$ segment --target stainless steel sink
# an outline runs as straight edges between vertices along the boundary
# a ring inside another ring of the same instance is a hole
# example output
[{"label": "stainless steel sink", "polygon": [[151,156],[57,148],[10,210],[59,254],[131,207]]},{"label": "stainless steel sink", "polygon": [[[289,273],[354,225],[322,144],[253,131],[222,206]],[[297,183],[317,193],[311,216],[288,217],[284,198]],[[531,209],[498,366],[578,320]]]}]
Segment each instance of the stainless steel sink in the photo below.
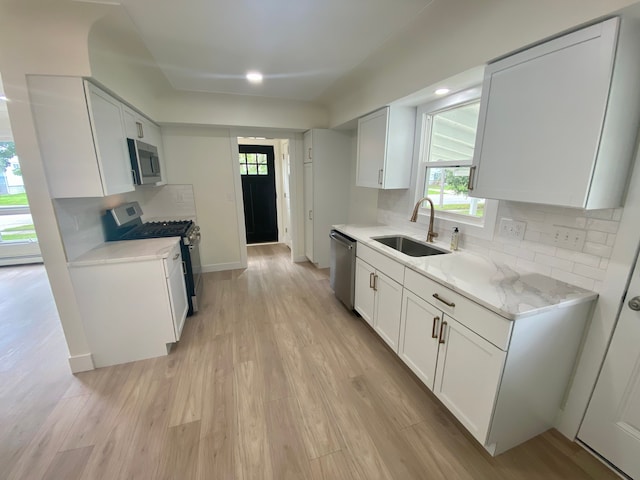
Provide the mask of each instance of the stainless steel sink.
[{"label": "stainless steel sink", "polygon": [[372,237],[372,239],[390,247],[400,252],[410,256],[417,257],[446,254],[450,252],[430,245],[424,242],[417,241],[411,238],[404,236],[384,236],[380,237]]}]

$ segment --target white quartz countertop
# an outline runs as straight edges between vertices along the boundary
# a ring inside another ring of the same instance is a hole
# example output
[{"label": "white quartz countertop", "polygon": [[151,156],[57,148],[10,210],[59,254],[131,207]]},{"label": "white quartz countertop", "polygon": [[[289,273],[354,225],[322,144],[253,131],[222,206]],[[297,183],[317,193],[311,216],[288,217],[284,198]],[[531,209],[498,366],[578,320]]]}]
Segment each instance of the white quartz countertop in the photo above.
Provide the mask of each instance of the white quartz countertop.
[{"label": "white quartz countertop", "polygon": [[101,264],[143,261],[166,258],[172,250],[176,244],[180,241],[180,237],[166,237],[160,238],[106,242],[67,263],[71,267],[85,266]]},{"label": "white quartz countertop", "polygon": [[[543,311],[597,299],[597,293],[539,274],[513,268],[476,253],[460,250],[447,254],[422,257],[410,257],[372,239],[372,237],[395,235],[404,235],[424,242],[427,233],[421,237],[411,233],[404,232],[401,228],[381,225],[335,225],[333,228],[385,255],[398,261],[407,267],[447,287],[510,320],[539,313]],[[443,242],[437,242],[433,245],[449,251],[449,246]]]}]

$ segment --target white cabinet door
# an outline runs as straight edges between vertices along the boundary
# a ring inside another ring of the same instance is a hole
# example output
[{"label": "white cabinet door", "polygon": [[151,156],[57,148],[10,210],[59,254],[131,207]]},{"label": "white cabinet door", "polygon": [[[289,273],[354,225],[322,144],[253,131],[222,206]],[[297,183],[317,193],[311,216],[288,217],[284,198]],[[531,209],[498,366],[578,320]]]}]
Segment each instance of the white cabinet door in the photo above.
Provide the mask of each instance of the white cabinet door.
[{"label": "white cabinet door", "polygon": [[363,187],[382,188],[383,185],[384,163],[386,152],[387,126],[388,109],[383,109],[379,111],[358,120],[357,161],[357,172],[356,185]]},{"label": "white cabinet door", "polygon": [[313,163],[306,163],[304,166],[304,176],[303,180],[304,196],[305,220],[304,226],[305,238],[305,254],[309,261],[314,262],[314,233],[313,210],[314,199],[313,184]]},{"label": "white cabinet door", "polygon": [[640,294],[640,259],[636,265],[625,302],[601,372],[584,420],[578,434],[578,438],[632,478],[640,479],[640,348],[640,312],[631,309],[628,303],[632,298],[637,302],[637,298]]},{"label": "white cabinet door", "polygon": [[443,331],[438,358],[434,392],[443,403],[472,434],[476,439],[484,445],[487,437],[492,417],[493,408],[500,383],[506,353],[493,345],[448,316],[444,316]]},{"label": "white cabinet door", "polygon": [[375,292],[373,289],[373,284],[375,272],[374,268],[359,258],[356,258],[355,292],[354,309],[371,325],[373,325],[375,301]]},{"label": "white cabinet door", "polygon": [[382,273],[383,272],[376,271],[374,279],[375,302],[374,309],[374,318],[373,327],[385,342],[397,353],[399,340],[401,310],[402,306],[402,285],[396,282]]},{"label": "white cabinet door", "polygon": [[91,84],[86,84],[89,94],[89,101],[90,105],[89,112],[96,145],[96,152],[99,164],[105,196],[132,191],[134,187],[129,155],[125,137],[122,114],[122,106],[120,102]]},{"label": "white cabinet door", "polygon": [[[594,170],[598,156],[609,96],[616,45],[617,19],[612,19],[540,45],[489,65],[485,71],[478,130],[474,155],[475,177],[472,196],[583,208],[588,204]],[[610,165],[609,169],[621,167]]]},{"label": "white cabinet door", "polygon": [[[167,279],[167,284],[176,339],[176,341],[180,339],[181,334],[188,311],[188,304],[184,276],[181,264],[182,262],[179,248],[169,260],[173,264],[169,268],[169,276]],[[178,258],[174,258],[177,254]]]},{"label": "white cabinet door", "polygon": [[438,354],[438,338],[440,326],[443,320],[442,312],[411,292],[405,289],[403,294],[401,323],[400,342],[398,354],[409,367],[423,382],[429,389],[433,390]]}]

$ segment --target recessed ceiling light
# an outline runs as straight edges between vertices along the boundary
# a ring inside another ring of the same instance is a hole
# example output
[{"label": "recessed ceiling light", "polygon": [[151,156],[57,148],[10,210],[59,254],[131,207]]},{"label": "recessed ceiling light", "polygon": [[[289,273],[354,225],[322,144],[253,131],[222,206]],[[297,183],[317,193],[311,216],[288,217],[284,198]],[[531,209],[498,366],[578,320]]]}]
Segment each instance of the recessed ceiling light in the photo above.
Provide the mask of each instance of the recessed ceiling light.
[{"label": "recessed ceiling light", "polygon": [[249,82],[255,84],[262,83],[263,77],[263,76],[260,72],[252,71],[247,73],[246,77]]},{"label": "recessed ceiling light", "polygon": [[450,92],[450,89],[446,88],[440,88],[436,90],[435,89],[435,94],[438,95],[444,95]]}]

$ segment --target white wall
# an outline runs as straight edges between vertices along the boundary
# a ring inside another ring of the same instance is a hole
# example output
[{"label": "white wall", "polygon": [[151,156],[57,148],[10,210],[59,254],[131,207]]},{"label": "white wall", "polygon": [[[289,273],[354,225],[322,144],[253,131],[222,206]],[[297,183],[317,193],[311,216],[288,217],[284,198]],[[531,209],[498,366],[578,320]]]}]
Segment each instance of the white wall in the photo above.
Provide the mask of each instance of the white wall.
[{"label": "white wall", "polygon": [[198,223],[201,228],[202,240],[200,247],[201,260],[204,271],[210,271],[241,267],[241,258],[239,233],[236,210],[236,195],[233,168],[238,163],[232,161],[230,134],[228,129],[208,127],[162,127],[167,177],[170,183],[192,184],[196,204]]}]

